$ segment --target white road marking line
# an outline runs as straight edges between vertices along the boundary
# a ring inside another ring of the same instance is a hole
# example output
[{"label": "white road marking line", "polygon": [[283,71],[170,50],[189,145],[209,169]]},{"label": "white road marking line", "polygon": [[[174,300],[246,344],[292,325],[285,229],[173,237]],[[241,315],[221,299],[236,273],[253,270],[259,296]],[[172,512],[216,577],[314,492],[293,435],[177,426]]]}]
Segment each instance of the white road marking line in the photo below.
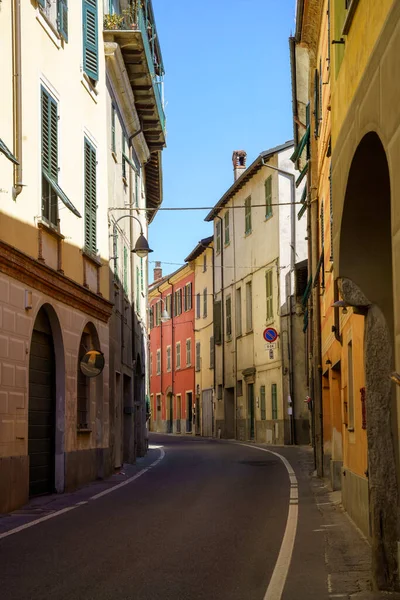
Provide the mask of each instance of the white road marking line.
[{"label": "white road marking line", "polygon": [[[293,489],[298,482],[293,469],[288,460],[283,456],[275,452],[257,446],[246,444],[239,444],[244,446],[272,454],[279,458],[284,464],[289,475],[291,487],[288,515],[285,532],[276,564],[263,600],[281,600],[291,561],[297,529],[298,517],[298,490]],[[295,498],[291,494],[296,491],[297,494]]]},{"label": "white road marking line", "polygon": [[[0,540],[48,520],[73,510],[83,505],[88,504],[88,501],[82,501],[72,506],[64,508],[40,518],[0,534]],[[156,465],[165,457],[165,450],[160,446],[159,449],[161,454],[159,458],[146,468],[140,471],[134,476],[119,484],[89,498],[89,500],[95,500],[103,496],[132,482]]]}]

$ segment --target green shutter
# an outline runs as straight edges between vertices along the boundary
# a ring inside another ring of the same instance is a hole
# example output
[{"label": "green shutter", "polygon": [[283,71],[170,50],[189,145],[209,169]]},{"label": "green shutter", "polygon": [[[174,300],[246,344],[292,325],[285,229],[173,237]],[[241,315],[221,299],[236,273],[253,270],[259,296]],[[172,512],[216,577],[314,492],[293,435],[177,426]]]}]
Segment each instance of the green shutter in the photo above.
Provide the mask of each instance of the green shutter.
[{"label": "green shutter", "polygon": [[83,0],[83,67],[86,74],[92,79],[96,81],[98,80],[98,25],[97,4],[97,0]]},{"label": "green shutter", "polygon": [[269,320],[273,318],[273,289],[272,270],[266,271],[266,319]]},{"label": "green shutter", "polygon": [[17,165],[19,165],[20,164],[17,159],[12,153],[3,141],[3,140],[0,139],[0,153],[2,153],[12,162]]},{"label": "green shutter", "polygon": [[128,292],[128,252],[126,246],[124,246],[123,253],[123,285],[126,295]]},{"label": "green shutter", "polygon": [[269,176],[265,181],[265,194],[266,212],[265,217],[268,218],[272,216],[272,176]]},{"label": "green shutter", "polygon": [[58,30],[59,32],[66,42],[68,42],[68,0],[58,0]]},{"label": "green shutter", "polygon": [[96,161],[96,150],[85,137],[84,148],[84,165],[85,175],[84,179],[85,189],[85,246],[90,252],[97,253],[96,240],[96,223],[97,201]]},{"label": "green shutter", "polygon": [[[295,163],[301,156],[305,147],[307,146],[308,148],[309,141],[310,129],[309,125],[308,125],[305,133],[290,158],[291,161]],[[307,155],[307,159],[309,158]]]},{"label": "green shutter", "polygon": [[271,387],[271,399],[272,415],[272,419],[278,419],[277,395],[277,384],[272,384]]},{"label": "green shutter", "polygon": [[44,8],[45,8],[45,6],[46,0],[38,0],[39,5]]},{"label": "green shutter", "polygon": [[261,386],[260,387],[260,404],[261,420],[266,420],[266,403],[265,386],[263,385]]},{"label": "green shutter", "polygon": [[113,153],[116,153],[116,139],[115,135],[116,115],[116,111],[114,106],[112,103],[111,110],[111,149]]},{"label": "green shutter", "polygon": [[58,180],[58,115],[57,104],[42,86],[41,93],[42,107],[42,169],[56,181]]}]

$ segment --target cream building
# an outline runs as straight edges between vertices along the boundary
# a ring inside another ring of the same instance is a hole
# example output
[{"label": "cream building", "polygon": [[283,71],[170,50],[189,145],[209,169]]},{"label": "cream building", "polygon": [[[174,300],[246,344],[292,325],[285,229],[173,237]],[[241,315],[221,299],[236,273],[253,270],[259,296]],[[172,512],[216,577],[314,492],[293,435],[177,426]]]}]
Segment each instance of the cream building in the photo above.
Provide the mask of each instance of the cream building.
[{"label": "cream building", "polygon": [[213,236],[202,239],[186,259],[194,268],[194,291],[195,319],[194,323],[195,341],[195,434],[207,437],[215,436],[215,421],[214,417],[215,399],[214,390],[215,386],[214,375],[214,350],[213,311],[208,308],[213,306],[210,300],[213,296],[214,264]]},{"label": "cream building", "polygon": [[[109,344],[109,320],[115,299],[110,293],[111,270],[109,237],[113,231],[112,222],[118,218],[110,209],[114,203],[107,193],[110,183],[110,98],[120,101],[113,95],[111,66],[106,68],[106,54],[103,44],[104,5],[101,0],[74,2],[47,0],[24,2],[13,0],[0,5],[0,76],[3,83],[0,123],[0,423],[0,512],[9,511],[27,501],[29,495],[64,491],[111,472],[116,464],[115,452],[110,446],[110,425],[109,382],[115,388],[114,372],[110,377]],[[144,206],[155,210],[160,200],[160,151],[165,142],[163,129],[145,141],[137,137],[135,149],[139,159],[139,211]],[[146,290],[146,265],[134,258],[127,267],[129,281],[128,298],[136,297],[144,331],[147,304],[146,293],[135,291],[137,269],[143,268],[143,290]],[[104,355],[104,369],[98,377],[89,380],[79,369],[80,361],[87,350],[95,350]],[[136,28],[139,59],[148,61],[143,34]],[[137,239],[140,228],[138,222],[129,233],[131,242]],[[132,117],[127,124],[121,116],[125,129],[133,135],[135,126]],[[146,26],[152,18],[151,4],[146,2]],[[114,200],[118,209],[124,198],[119,190]],[[127,156],[134,159],[132,142]],[[141,210],[140,222],[144,223],[146,212]],[[112,9],[106,1],[106,14]]]},{"label": "cream building", "polygon": [[[308,420],[308,410],[304,406],[303,389],[291,389],[290,394],[283,395],[283,381],[291,368],[283,354],[283,346],[288,344],[287,337],[282,335],[281,307],[294,292],[295,263],[306,258],[305,223],[295,217],[293,199],[300,199],[302,193],[301,186],[295,192],[293,164],[289,161],[294,143],[288,142],[261,154],[246,170],[246,152],[234,151],[233,158],[235,181],[207,217],[205,221],[214,221],[214,331],[215,353],[215,435],[225,437],[279,444],[293,441],[296,422]],[[279,337],[268,345],[262,334],[267,327],[274,328]],[[297,347],[292,349],[304,364],[305,356],[304,338],[300,338]],[[301,318],[294,314],[292,319]]]}]

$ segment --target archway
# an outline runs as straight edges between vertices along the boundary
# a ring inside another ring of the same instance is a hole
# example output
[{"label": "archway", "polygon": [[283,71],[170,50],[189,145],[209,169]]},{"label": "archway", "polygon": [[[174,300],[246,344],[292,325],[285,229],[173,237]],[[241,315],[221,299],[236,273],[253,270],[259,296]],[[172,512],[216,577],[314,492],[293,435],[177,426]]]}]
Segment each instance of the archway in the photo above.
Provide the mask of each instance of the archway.
[{"label": "archway", "polygon": [[[91,350],[101,351],[99,339],[96,328],[92,322],[88,322],[82,331],[78,355],[77,370],[77,429],[83,431],[92,429],[92,424],[95,423],[99,425],[96,429],[96,443],[101,443],[102,433],[99,428],[103,422],[102,415],[97,412],[102,410],[102,402],[99,401],[102,396],[103,381],[103,377],[102,373],[93,379],[85,376],[80,367],[81,360],[86,353]],[[96,414],[92,413],[92,406],[95,406],[95,410]]]},{"label": "archway", "polygon": [[339,283],[343,300],[357,312],[365,315],[364,334],[364,363],[366,387],[368,461],[368,477],[374,576],[378,589],[394,589],[397,566],[397,507],[398,499],[394,444],[397,433],[395,426],[395,405],[394,394],[389,377],[393,367],[393,326],[394,322],[393,299],[391,224],[391,197],[389,169],[385,151],[377,133],[369,132],[361,141],[352,160],[346,191],[340,232]]},{"label": "archway", "polygon": [[29,495],[33,496],[64,491],[65,470],[64,465],[65,398],[65,368],[64,349],[60,324],[54,308],[48,304],[44,304],[39,310],[34,323],[31,340],[29,362],[28,438],[29,472]]}]

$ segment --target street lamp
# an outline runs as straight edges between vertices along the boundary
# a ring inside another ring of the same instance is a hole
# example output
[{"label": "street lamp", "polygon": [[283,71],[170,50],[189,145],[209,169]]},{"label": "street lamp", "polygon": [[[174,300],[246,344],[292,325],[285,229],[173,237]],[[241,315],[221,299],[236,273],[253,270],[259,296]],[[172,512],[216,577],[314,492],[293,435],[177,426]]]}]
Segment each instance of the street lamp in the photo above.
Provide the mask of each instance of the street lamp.
[{"label": "street lamp", "polygon": [[144,258],[150,253],[154,251],[150,248],[147,240],[143,233],[143,229],[142,224],[138,218],[133,215],[127,214],[120,217],[114,222],[113,227],[113,252],[114,256],[112,258],[114,261],[114,271],[116,267],[117,255],[117,238],[118,234],[117,227],[118,222],[125,218],[130,218],[135,220],[139,223],[140,229],[140,234],[136,242],[134,249],[132,249],[132,253],[134,253],[141,258]]}]

